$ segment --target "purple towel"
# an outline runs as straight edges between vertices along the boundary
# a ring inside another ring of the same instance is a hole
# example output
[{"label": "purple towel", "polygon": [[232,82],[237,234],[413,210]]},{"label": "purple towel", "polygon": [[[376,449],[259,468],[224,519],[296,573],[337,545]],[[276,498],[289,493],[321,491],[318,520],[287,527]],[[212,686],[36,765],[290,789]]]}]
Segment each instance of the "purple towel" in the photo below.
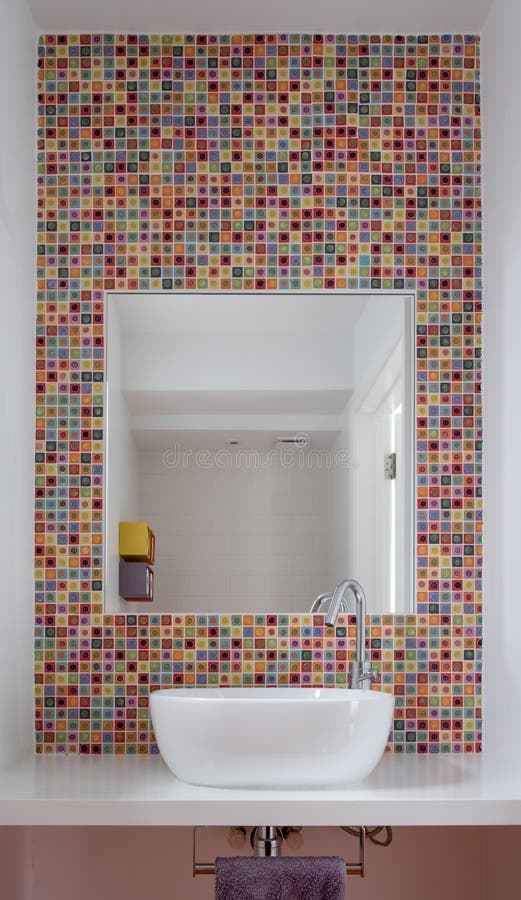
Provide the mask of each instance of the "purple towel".
[{"label": "purple towel", "polygon": [[344,860],[337,857],[295,857],[273,858],[238,857],[217,857],[216,862],[216,883],[215,896],[216,900],[345,900],[346,892],[346,868]]}]

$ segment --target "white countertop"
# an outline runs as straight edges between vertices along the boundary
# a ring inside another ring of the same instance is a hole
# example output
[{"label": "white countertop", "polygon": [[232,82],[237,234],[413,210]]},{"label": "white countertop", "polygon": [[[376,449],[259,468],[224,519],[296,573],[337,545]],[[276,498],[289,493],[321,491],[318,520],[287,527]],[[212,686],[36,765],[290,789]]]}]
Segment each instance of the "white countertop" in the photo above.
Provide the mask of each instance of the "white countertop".
[{"label": "white countertop", "polygon": [[368,779],[356,785],[324,790],[252,790],[197,787],[180,782],[173,776],[159,757],[37,757],[27,759],[0,771],[0,825],[233,825],[250,824],[349,825],[353,824],[424,825],[480,825],[521,824],[521,777],[519,769],[494,762],[483,755],[448,755],[432,757],[386,755]]}]

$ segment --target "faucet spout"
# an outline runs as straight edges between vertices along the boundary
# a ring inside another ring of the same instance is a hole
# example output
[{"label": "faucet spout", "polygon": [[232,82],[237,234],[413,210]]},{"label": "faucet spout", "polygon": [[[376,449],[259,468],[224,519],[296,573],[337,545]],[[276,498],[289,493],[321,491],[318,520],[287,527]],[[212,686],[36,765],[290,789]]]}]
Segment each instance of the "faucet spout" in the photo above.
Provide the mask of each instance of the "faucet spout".
[{"label": "faucet spout", "polygon": [[365,690],[368,686],[368,681],[375,681],[378,675],[371,667],[370,663],[366,658],[366,598],[362,586],[355,579],[343,579],[337,586],[331,596],[324,614],[325,624],[329,627],[334,627],[340,612],[347,612],[347,602],[345,598],[346,593],[349,589],[354,595],[356,607],[356,660],[350,664],[350,687],[360,687]]},{"label": "faucet spout", "polygon": [[[358,625],[359,616],[363,616],[364,630],[365,632],[366,600],[365,593],[360,583],[353,579],[343,579],[336,587],[331,597],[330,603],[325,611],[325,624],[329,627],[334,627],[340,612],[347,612],[347,602],[344,596],[349,588],[355,597],[357,621]],[[359,649],[363,649],[357,646],[357,656]],[[363,647],[365,652],[365,643]]]}]

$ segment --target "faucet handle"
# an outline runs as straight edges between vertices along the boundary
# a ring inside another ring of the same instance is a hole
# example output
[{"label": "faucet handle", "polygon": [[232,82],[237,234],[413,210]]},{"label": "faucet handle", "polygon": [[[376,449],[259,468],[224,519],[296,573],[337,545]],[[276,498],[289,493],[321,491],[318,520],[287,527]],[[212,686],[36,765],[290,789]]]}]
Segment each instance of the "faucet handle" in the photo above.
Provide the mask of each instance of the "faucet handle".
[{"label": "faucet handle", "polygon": [[312,605],[310,609],[310,614],[314,614],[319,613],[322,605],[326,601],[330,601],[332,597],[332,593],[323,593],[318,595]]},{"label": "faucet handle", "polygon": [[376,669],[371,669],[361,673],[356,680],[359,682],[370,681],[374,683],[378,680],[378,673]]},{"label": "faucet handle", "polygon": [[370,660],[365,660],[362,662],[354,661],[350,663],[350,687],[352,688],[360,686],[365,691],[368,687],[368,681],[373,683],[378,680],[379,674],[377,670],[371,666]]}]

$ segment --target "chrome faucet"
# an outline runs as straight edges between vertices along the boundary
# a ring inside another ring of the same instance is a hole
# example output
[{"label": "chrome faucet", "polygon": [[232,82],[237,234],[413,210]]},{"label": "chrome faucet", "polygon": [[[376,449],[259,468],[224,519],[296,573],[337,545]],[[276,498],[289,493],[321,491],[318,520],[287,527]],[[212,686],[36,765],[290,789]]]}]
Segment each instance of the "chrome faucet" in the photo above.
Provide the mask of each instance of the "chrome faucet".
[{"label": "chrome faucet", "polygon": [[354,595],[356,604],[356,659],[349,664],[349,688],[357,688],[368,689],[369,683],[377,680],[378,674],[366,657],[366,598],[362,586],[355,579],[343,579],[336,587],[333,593],[327,593],[319,595],[314,602],[309,612],[313,613],[318,612],[323,605],[325,624],[329,627],[335,627],[338,616],[341,612],[347,613],[347,601],[344,596],[349,588]]}]

